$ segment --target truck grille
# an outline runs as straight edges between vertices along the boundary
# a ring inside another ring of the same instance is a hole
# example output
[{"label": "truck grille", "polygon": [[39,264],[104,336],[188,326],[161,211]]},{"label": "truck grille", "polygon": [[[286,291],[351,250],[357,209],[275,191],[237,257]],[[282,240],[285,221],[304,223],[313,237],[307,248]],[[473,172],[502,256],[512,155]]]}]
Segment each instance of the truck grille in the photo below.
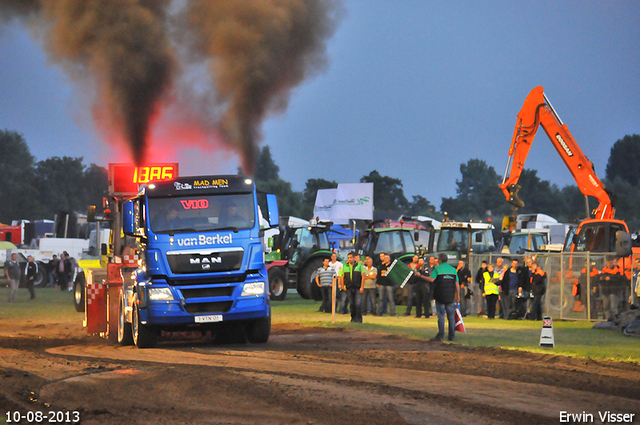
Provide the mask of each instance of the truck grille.
[{"label": "truck grille", "polygon": [[167,253],[167,259],[172,273],[178,274],[204,273],[234,271],[241,269],[244,251],[242,248],[224,249],[214,250],[209,252],[193,251],[173,251]]},{"label": "truck grille", "polygon": [[182,294],[185,299],[198,298],[225,297],[231,296],[234,290],[234,287],[214,287],[210,288],[185,289],[179,288]]},{"label": "truck grille", "polygon": [[247,273],[244,274],[211,278],[181,280],[167,279],[167,283],[172,286],[180,287],[184,286],[207,285],[225,284],[232,283],[237,283],[244,282],[247,277]]},{"label": "truck grille", "polygon": [[216,302],[194,303],[188,303],[184,305],[185,309],[189,314],[210,313],[225,313],[229,311],[234,301],[223,301],[221,302]]}]

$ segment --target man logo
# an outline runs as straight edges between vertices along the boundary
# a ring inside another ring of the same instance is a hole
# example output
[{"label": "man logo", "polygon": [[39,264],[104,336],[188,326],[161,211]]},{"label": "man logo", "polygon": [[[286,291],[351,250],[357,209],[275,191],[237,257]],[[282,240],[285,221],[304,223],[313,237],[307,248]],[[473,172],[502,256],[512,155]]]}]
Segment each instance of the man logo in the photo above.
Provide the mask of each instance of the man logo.
[{"label": "man logo", "polygon": [[190,260],[190,264],[201,264],[205,265],[205,264],[209,265],[213,263],[221,264],[222,262],[222,258],[220,257],[204,257],[202,258],[191,258]]}]

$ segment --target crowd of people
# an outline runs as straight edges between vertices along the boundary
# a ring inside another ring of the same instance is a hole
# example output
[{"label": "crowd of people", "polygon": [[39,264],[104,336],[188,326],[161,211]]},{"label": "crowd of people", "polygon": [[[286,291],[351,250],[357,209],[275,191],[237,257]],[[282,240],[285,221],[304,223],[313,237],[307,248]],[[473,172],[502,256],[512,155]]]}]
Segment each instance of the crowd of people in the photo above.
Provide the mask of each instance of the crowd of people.
[{"label": "crowd of people", "polygon": [[48,264],[48,281],[47,286],[52,287],[56,286],[61,290],[73,291],[73,279],[77,268],[79,267],[75,259],[71,257],[67,251],[64,251],[59,258],[54,254]]},{"label": "crowd of people", "polygon": [[[44,283],[48,287],[52,287],[56,286],[61,290],[69,291],[73,290],[73,278],[78,267],[76,260],[69,255],[67,251],[64,251],[59,258],[54,254],[49,262],[42,265],[35,261],[32,255],[27,255],[27,261],[22,263],[18,259],[18,253],[12,253],[10,258],[4,263],[4,271],[10,288],[8,302],[13,304],[16,300],[19,286],[22,281],[30,293],[30,299],[36,298],[35,287],[39,275],[43,272],[46,277]],[[41,272],[40,267],[46,269]]]},{"label": "crowd of people", "polygon": [[[628,304],[639,305],[638,298],[640,294],[640,258],[635,258],[633,268],[623,267],[622,260],[617,263],[613,258],[607,258],[605,267],[599,270],[593,264],[590,270],[583,268],[580,278],[575,283],[572,288],[575,304],[574,310],[579,309],[583,311],[587,302],[590,306],[590,318],[610,320],[616,315]],[[591,281],[587,285],[587,275]],[[586,288],[590,288],[589,292]]]},{"label": "crowd of people", "polygon": [[[356,252],[350,252],[344,264],[339,261],[335,252],[316,272],[315,283],[320,287],[322,302],[318,311],[332,313],[332,285],[336,286],[335,312],[339,314],[351,314],[351,321],[361,323],[363,315],[392,316],[400,314],[410,317],[415,309],[415,318],[428,318],[437,314],[439,322],[451,316],[450,327],[454,325],[453,310],[455,305],[459,304],[461,315],[465,317],[473,312],[489,318],[542,320],[542,302],[547,286],[547,275],[533,258],[525,257],[521,265],[519,258],[512,258],[510,266],[505,266],[503,258],[496,259],[494,264],[484,260],[474,276],[465,261],[459,261],[455,268],[447,263],[447,254],[425,258],[415,255],[408,265],[413,272],[403,293],[406,300],[406,307],[402,313],[397,312],[396,300],[399,290],[387,275],[391,262],[390,254],[380,253],[379,258],[366,257],[362,259]],[[435,339],[443,340],[445,333],[439,332]],[[455,333],[450,329],[449,337],[452,341]]]},{"label": "crowd of people", "polygon": [[497,258],[494,264],[483,260],[473,280],[467,275],[467,281],[465,298],[468,302],[461,306],[462,315],[466,316],[469,312],[477,310],[480,315],[486,315],[490,319],[495,319],[498,311],[498,317],[504,319],[519,319],[542,320],[542,299],[546,292],[547,286],[547,275],[532,257],[524,257],[522,265],[517,257],[512,259],[510,267],[505,266],[503,258]]},{"label": "crowd of people", "polygon": [[30,299],[35,299],[35,280],[38,274],[38,266],[33,257],[34,256],[28,255],[26,264],[24,266],[19,263],[17,253],[12,253],[10,259],[5,262],[4,267],[6,277],[9,283],[9,289],[10,287],[8,303],[12,303],[16,302],[18,289],[21,278],[24,277],[25,283],[30,295]]},{"label": "crowd of people", "polygon": [[[542,320],[544,299],[547,289],[547,274],[535,257],[506,259],[496,258],[493,263],[484,260],[474,275],[464,261],[459,261],[455,270],[458,286],[455,301],[459,306],[462,318],[472,313],[492,319],[515,320],[519,319]],[[326,275],[332,277],[316,284],[322,287],[323,301],[319,311],[331,312],[331,284],[336,284],[337,293],[335,310],[341,314],[351,313],[353,322],[362,322],[363,314],[396,316],[397,286],[385,275],[391,264],[390,255],[382,252],[378,258],[366,257],[363,262],[358,253],[348,253],[345,265],[338,261],[336,253],[323,267]],[[633,268],[620,266],[610,257],[601,271],[593,267],[590,271],[589,297],[587,298],[586,267],[572,290],[577,306],[590,303],[591,319],[610,320],[630,304],[637,304],[640,296],[640,259],[635,258]],[[406,309],[401,314],[411,316],[415,307],[415,318],[428,318],[438,313],[437,287],[434,283],[434,270],[448,258],[433,256],[424,259],[415,254],[408,266],[415,272],[407,282],[402,298],[406,300]]]},{"label": "crowd of people", "polygon": [[[392,262],[389,254],[381,253],[374,263],[373,257],[366,256],[363,262],[359,254],[352,252],[347,255],[346,263],[342,264],[334,253],[330,259],[324,259],[323,264],[316,272],[315,282],[322,294],[322,302],[318,311],[330,313],[334,310],[341,315],[350,313],[352,322],[362,323],[364,314],[381,316],[385,315],[396,316],[396,285],[388,276]],[[442,254],[437,258],[432,256],[427,263],[416,254],[409,265],[413,272],[407,283],[407,305],[404,315],[410,316],[414,306],[416,310],[415,318],[428,317],[436,313],[438,317],[439,332],[434,339],[441,341],[444,337],[444,321],[446,316],[449,322],[448,340],[453,341],[455,332],[454,305],[459,302],[461,291],[458,281],[459,271],[447,264],[447,254]],[[336,289],[336,305],[332,306],[332,289],[334,285]]]}]

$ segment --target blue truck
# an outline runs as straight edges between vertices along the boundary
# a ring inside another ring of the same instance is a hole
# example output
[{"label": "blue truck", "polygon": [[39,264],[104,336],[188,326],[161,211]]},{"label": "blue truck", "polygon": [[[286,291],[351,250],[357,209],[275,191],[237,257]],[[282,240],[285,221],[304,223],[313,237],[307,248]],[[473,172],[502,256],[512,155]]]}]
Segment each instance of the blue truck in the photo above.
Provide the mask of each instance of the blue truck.
[{"label": "blue truck", "polygon": [[[121,211],[114,216],[123,223],[114,222],[113,229],[121,228],[124,235],[123,248],[115,253],[107,268],[105,298],[96,308],[87,304],[90,317],[101,316],[100,308],[106,303],[106,328],[112,340],[117,327],[117,341],[122,345],[134,344],[140,348],[154,347],[161,332],[175,332],[195,330],[220,332],[230,330],[243,332],[250,343],[267,343],[271,327],[271,314],[268,276],[264,258],[262,239],[265,228],[279,225],[276,196],[267,193],[263,200],[267,211],[263,220],[259,205],[259,196],[254,181],[250,177],[235,175],[212,176],[182,177],[143,185],[137,195],[120,203]],[[96,286],[87,285],[87,291],[93,290],[100,296]]]}]

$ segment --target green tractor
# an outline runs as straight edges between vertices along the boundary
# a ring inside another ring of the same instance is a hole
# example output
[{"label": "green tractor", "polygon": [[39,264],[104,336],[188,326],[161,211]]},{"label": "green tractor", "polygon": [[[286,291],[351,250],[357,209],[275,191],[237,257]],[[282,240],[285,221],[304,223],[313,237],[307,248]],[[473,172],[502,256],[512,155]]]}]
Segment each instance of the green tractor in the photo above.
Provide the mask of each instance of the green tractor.
[{"label": "green tractor", "polygon": [[[373,222],[371,226],[362,233],[358,243],[357,251],[362,257],[367,256],[372,257],[374,263],[378,261],[380,253],[385,253],[390,255],[392,263],[396,259],[407,264],[411,262],[414,255],[422,255],[421,250],[417,248],[415,243],[418,239],[417,228],[405,227],[399,222],[397,227],[373,227],[377,225]],[[406,305],[409,289],[406,285],[403,289],[398,287],[395,290],[395,301],[396,305]],[[387,226],[391,225],[383,222],[383,225]]]},{"label": "green tractor", "polygon": [[284,301],[288,288],[296,288],[302,298],[308,299],[321,300],[320,290],[312,280],[317,269],[322,266],[324,258],[330,258],[332,253],[327,235],[332,223],[309,224],[308,222],[292,217],[283,217],[280,222],[280,231],[270,239],[271,252],[266,255],[267,266],[271,296],[271,300]]},{"label": "green tractor", "polygon": [[357,252],[364,256],[371,256],[375,264],[378,260],[380,253],[384,252],[390,255],[392,261],[398,259],[408,264],[416,253],[423,258],[433,249],[434,227],[432,223],[411,218],[402,217],[401,221],[381,220],[370,223],[365,231],[361,233],[357,246]]}]

